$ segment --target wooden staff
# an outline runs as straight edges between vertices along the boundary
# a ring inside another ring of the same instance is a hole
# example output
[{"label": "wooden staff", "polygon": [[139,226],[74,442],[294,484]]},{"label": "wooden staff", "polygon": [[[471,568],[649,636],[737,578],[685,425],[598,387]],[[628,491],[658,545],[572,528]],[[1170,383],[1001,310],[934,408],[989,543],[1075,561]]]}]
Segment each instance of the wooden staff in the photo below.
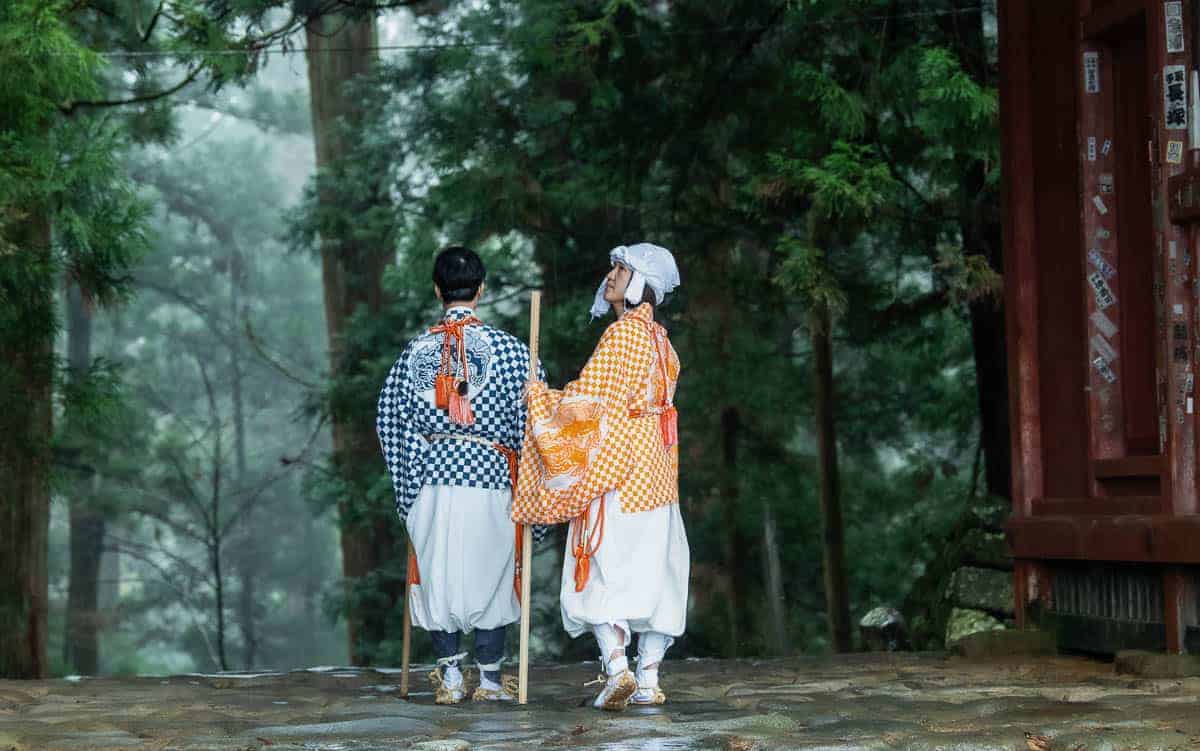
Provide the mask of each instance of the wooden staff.
[{"label": "wooden staff", "polygon": [[415,555],[414,549],[410,538],[407,545],[408,555],[406,566],[406,583],[402,635],[402,665],[400,691],[401,699],[407,699],[409,695],[409,688],[411,641],[411,606],[410,601],[412,585],[410,573],[407,569],[414,559]]},{"label": "wooden staff", "polygon": [[[531,606],[531,577],[532,529],[530,524],[524,524],[522,533],[521,610],[518,691],[518,702],[523,705],[528,703],[529,646]],[[531,297],[529,348],[530,352],[529,369],[529,381],[537,380],[539,375],[538,362],[538,344],[539,338],[541,291],[533,291]]]}]

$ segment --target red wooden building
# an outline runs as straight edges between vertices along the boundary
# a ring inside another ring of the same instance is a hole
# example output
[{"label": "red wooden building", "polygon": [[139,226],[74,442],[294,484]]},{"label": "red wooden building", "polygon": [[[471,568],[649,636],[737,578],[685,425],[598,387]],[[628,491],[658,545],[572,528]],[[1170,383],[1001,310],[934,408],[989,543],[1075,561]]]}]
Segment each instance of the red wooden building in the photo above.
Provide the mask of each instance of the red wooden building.
[{"label": "red wooden building", "polygon": [[1197,376],[1200,372],[1200,222],[1200,144],[1188,133],[1200,110],[1190,78],[1200,59],[1194,0],[999,0],[1007,319],[1014,468],[1009,544],[1016,563],[1018,623],[1036,616],[1052,618],[1064,646],[1102,651],[1133,647],[1200,652],[1200,509]]}]

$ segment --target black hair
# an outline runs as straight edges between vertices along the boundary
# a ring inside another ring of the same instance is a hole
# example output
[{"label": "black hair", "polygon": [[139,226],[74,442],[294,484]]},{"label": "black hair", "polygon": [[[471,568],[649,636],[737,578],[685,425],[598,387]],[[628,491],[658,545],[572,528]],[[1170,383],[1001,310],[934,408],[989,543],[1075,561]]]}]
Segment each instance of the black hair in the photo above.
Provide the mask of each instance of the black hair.
[{"label": "black hair", "polygon": [[446,304],[469,301],[475,298],[486,276],[486,272],[483,262],[475,252],[463,246],[448,246],[439,253],[434,262],[433,279],[441,293],[441,300]]},{"label": "black hair", "polygon": [[645,283],[642,296],[639,304],[649,303],[653,307],[657,309],[658,305],[656,294],[653,288],[648,284]]}]

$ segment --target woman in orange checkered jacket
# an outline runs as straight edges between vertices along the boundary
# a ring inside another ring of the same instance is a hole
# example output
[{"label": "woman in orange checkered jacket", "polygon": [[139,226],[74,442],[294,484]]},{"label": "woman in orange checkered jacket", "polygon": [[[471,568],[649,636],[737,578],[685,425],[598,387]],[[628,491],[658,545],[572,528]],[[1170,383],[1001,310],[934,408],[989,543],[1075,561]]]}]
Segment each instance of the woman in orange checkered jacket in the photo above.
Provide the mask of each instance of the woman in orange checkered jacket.
[{"label": "woman in orange checkered jacket", "polygon": [[[681,365],[664,328],[654,321],[654,310],[679,283],[678,269],[669,250],[647,243],[615,248],[610,255],[613,267],[598,290],[591,314],[596,318],[615,308],[618,318],[606,330],[579,378],[561,390],[551,390],[538,380],[527,385],[528,414],[513,519],[522,523],[571,523],[562,574],[561,607],[564,626],[573,638],[590,631],[599,642],[604,686],[593,705],[617,711],[632,703],[661,704],[666,700],[658,682],[658,669],[667,649],[685,628],[690,559],[688,543],[678,504],[677,415],[672,403]],[[626,651],[634,631],[639,634],[637,676],[630,672]]]}]

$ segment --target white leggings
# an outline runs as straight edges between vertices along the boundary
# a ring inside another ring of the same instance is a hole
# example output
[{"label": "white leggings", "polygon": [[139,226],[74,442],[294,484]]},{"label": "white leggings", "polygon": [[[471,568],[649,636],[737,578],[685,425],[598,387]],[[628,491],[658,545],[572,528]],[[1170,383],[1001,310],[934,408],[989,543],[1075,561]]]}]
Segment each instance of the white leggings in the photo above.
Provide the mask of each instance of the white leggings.
[{"label": "white leggings", "polygon": [[[631,632],[626,622],[611,623],[592,626],[600,649],[602,662],[607,665],[616,651],[626,649],[631,641]],[[662,661],[666,652],[674,642],[674,638],[658,632],[646,631],[639,634],[638,666],[656,665]]]}]

